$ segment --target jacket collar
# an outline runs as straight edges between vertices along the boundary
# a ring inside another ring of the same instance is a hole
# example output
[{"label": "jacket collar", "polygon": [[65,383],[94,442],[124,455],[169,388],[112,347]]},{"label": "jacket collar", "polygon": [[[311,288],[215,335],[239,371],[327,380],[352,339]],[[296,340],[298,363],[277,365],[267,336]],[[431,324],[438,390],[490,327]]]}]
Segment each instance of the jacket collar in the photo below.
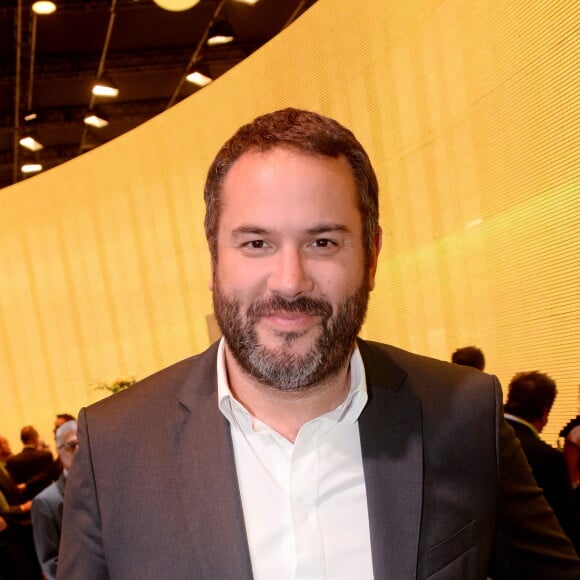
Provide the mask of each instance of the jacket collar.
[{"label": "jacket collar", "polygon": [[172,449],[177,449],[175,460],[176,464],[174,472],[176,493],[181,494],[180,503],[183,507],[181,517],[186,542],[199,553],[193,555],[204,572],[202,578],[232,578],[247,580],[253,578],[235,466],[235,461],[228,423],[218,410],[216,369],[217,343],[196,357],[178,395],[178,408],[168,429]]},{"label": "jacket collar", "polygon": [[375,578],[415,578],[418,553],[423,493],[423,445],[421,407],[419,399],[412,393],[406,372],[393,361],[384,346],[360,341],[359,346],[365,366],[369,396],[369,403],[361,415],[359,422],[369,517],[374,572]]}]

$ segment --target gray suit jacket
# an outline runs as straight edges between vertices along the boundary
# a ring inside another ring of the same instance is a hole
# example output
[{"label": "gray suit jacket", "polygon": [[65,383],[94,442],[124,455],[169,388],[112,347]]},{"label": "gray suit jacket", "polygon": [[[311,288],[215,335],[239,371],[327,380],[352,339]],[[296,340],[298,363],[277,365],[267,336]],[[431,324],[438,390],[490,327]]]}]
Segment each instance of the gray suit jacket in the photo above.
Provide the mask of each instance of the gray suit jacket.
[{"label": "gray suit jacket", "polygon": [[[389,346],[359,341],[368,383],[369,401],[359,420],[368,505],[375,580],[447,579],[454,580],[485,579],[496,554],[502,555],[502,571],[495,578],[580,579],[580,562],[535,483],[517,440],[503,419],[501,390],[495,378],[475,370],[415,355]],[[217,580],[250,580],[252,573],[228,423],[218,410],[216,390],[216,344],[206,352],[171,366],[121,393],[82,410],[79,416],[79,448],[68,480],[58,578],[64,580],[196,579]]]},{"label": "gray suit jacket", "polygon": [[34,498],[31,509],[32,525],[35,548],[38,559],[47,580],[54,580],[56,576],[61,532],[65,482],[64,473],[58,480],[47,487]]}]

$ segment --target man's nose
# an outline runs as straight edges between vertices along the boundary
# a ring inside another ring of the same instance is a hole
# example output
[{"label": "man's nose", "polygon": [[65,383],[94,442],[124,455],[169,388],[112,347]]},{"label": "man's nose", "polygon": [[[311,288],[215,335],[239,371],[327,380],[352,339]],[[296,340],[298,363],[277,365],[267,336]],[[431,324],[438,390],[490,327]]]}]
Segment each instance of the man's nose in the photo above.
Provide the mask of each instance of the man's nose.
[{"label": "man's nose", "polygon": [[299,248],[285,248],[278,251],[273,258],[272,270],[268,279],[268,290],[273,293],[288,297],[292,297],[313,291],[314,284],[308,267],[307,260]]}]

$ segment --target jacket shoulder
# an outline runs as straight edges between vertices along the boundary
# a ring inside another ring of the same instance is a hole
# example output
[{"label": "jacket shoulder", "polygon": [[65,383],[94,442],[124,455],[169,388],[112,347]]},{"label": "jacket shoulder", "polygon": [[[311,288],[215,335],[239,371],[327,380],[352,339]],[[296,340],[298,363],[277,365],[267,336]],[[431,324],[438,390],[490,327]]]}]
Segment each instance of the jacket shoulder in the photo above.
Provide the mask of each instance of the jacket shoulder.
[{"label": "jacket shoulder", "polygon": [[369,377],[371,382],[380,383],[386,381],[399,388],[405,386],[411,389],[418,395],[448,390],[455,391],[458,387],[465,388],[485,388],[480,385],[487,385],[487,388],[498,384],[497,379],[493,376],[470,367],[458,365],[423,355],[413,353],[394,346],[377,342],[359,340],[358,344],[365,366],[365,371]]},{"label": "jacket shoulder", "polygon": [[133,414],[131,410],[137,413],[142,413],[148,408],[153,411],[160,410],[170,401],[174,401],[176,396],[188,385],[188,390],[209,389],[208,381],[202,379],[215,373],[215,369],[217,357],[217,342],[205,351],[177,362],[137,382],[129,388],[109,396],[87,407],[85,413],[94,417],[102,415],[108,416],[112,413],[129,417]]},{"label": "jacket shoulder", "polygon": [[53,505],[58,502],[63,502],[64,497],[60,490],[57,482],[54,482],[44,489],[33,498],[33,510],[35,504],[43,503],[46,504]]}]

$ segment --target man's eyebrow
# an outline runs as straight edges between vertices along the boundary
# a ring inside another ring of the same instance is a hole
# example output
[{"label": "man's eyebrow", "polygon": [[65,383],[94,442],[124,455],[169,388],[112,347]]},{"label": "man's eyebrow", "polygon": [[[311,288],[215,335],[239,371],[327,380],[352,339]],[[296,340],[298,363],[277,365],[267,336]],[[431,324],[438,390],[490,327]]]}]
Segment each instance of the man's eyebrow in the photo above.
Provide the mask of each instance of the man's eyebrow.
[{"label": "man's eyebrow", "polygon": [[256,235],[260,236],[267,235],[270,231],[262,227],[255,225],[249,224],[247,225],[243,225],[238,227],[233,230],[231,236],[235,238],[235,237],[239,237],[245,235]]},{"label": "man's eyebrow", "polygon": [[306,232],[311,235],[316,235],[320,234],[337,232],[350,234],[351,233],[350,229],[346,226],[341,224],[322,224],[316,227],[307,229]]}]

